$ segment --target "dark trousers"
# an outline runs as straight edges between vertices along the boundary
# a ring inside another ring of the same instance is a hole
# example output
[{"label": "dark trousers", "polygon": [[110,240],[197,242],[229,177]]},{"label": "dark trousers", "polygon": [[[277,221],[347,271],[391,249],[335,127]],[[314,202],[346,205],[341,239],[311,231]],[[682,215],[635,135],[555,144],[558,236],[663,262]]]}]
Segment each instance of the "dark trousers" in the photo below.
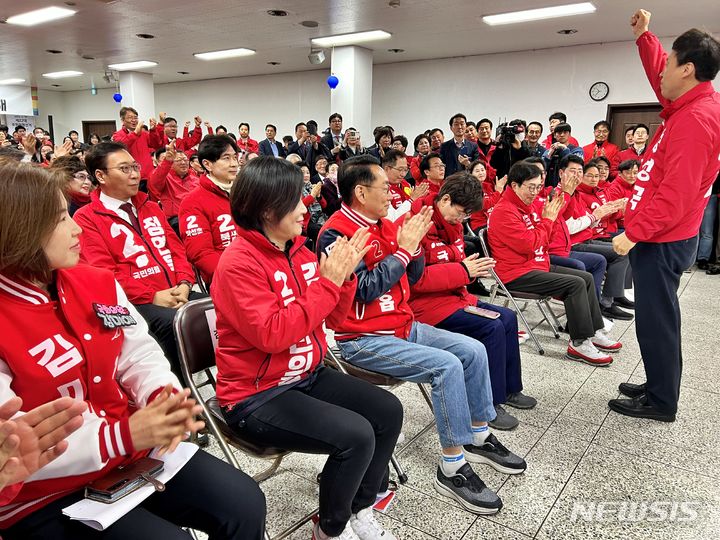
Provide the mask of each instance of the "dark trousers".
[{"label": "dark trousers", "polygon": [[256,482],[244,473],[199,449],[190,460],[166,485],[166,491],[155,493],[104,531],[97,531],[77,521],[73,521],[62,515],[62,509],[82,499],[82,492],[78,492],[53,502],[20,521],[1,533],[4,540],[160,540],[188,540],[189,536],[181,527],[187,527],[207,533],[210,540],[259,540],[263,538],[266,512],[265,497]]},{"label": "dark trousers", "polygon": [[597,298],[600,299],[601,295],[601,289],[607,266],[607,261],[604,256],[596,253],[588,252],[575,252],[571,251],[568,257],[563,257],[556,255],[550,255],[551,264],[588,272],[593,276]]},{"label": "dark trousers", "polygon": [[650,403],[660,410],[669,414],[676,414],[682,370],[681,317],[677,292],[682,273],[693,264],[699,238],[695,237],[687,240],[667,243],[638,243],[630,252],[635,281],[636,331],[647,379],[647,395]]},{"label": "dark trousers", "polygon": [[589,240],[589,241],[573,245],[572,250],[578,252],[589,252],[601,254],[607,259],[607,268],[605,282],[602,291],[602,297],[609,299],[624,297],[625,284],[629,266],[629,260],[627,256],[617,254],[614,250],[611,243],[595,240]]},{"label": "dark trousers", "polygon": [[589,273],[559,266],[551,265],[549,272],[533,270],[505,285],[511,291],[527,292],[555,297],[563,301],[566,310],[568,331],[572,340],[582,340],[593,337],[597,331],[605,326],[595,292],[595,285],[592,277]]},{"label": "dark trousers", "polygon": [[244,438],[259,445],[277,447],[293,451],[316,454],[329,454],[321,475],[319,493],[320,527],[329,536],[339,536],[352,514],[372,505],[384,479],[388,464],[401,429],[403,417],[402,405],[393,394],[364,381],[340,373],[329,368],[321,368],[314,382],[307,388],[287,390],[259,407],[243,420],[234,420],[231,412],[225,415],[229,425]]},{"label": "dark trousers", "polygon": [[434,326],[449,331],[462,334],[482,342],[486,349],[493,397],[493,405],[499,405],[506,401],[508,394],[519,392],[523,389],[522,383],[521,364],[519,347],[517,315],[510,309],[478,301],[477,306],[500,313],[500,317],[494,320],[468,313],[461,309]]},{"label": "dark trousers", "polygon": [[[151,336],[158,342],[170,364],[172,370],[182,382],[183,379],[181,371],[177,347],[173,329],[173,322],[177,309],[155,305],[156,304],[134,304],[134,306],[146,321],[148,325]],[[189,300],[195,300],[205,298],[208,296],[197,292],[191,291],[189,295]]]}]

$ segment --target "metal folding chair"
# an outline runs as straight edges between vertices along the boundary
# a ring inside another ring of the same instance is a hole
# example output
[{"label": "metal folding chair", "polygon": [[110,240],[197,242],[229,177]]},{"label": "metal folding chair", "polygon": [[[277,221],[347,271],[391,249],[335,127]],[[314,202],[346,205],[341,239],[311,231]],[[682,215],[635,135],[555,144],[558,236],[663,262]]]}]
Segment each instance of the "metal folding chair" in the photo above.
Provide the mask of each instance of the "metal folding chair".
[{"label": "metal folding chair", "polygon": [[[258,446],[239,437],[226,423],[215,395],[216,381],[211,369],[215,364],[216,328],[215,308],[210,297],[185,303],[178,311],[174,320],[174,328],[183,378],[193,397],[202,408],[202,414],[208,428],[217,441],[226,458],[236,469],[241,468],[230,446],[234,447],[254,458],[273,460],[269,467],[252,477],[258,484],[272,476],[278,469],[284,457],[290,453],[280,448],[264,447]],[[317,509],[292,524],[272,539],[266,531],[266,540],[279,540],[287,537],[304,525],[317,513]],[[205,399],[198,389],[209,385],[213,390],[212,397]],[[203,372],[207,380],[199,385],[195,383],[194,376]]]}]

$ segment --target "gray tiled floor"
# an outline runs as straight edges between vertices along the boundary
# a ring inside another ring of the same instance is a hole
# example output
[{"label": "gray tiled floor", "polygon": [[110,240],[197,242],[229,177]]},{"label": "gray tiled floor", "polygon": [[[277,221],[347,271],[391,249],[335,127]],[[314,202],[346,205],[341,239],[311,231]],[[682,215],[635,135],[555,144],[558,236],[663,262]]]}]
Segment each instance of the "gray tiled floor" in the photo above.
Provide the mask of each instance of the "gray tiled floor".
[{"label": "gray tiled floor", "polygon": [[[717,325],[720,320],[720,304],[713,300],[720,294],[720,278],[697,272],[683,275],[680,296],[683,313],[684,375],[678,420],[672,425],[622,417],[608,411],[607,400],[617,396],[617,384],[624,381],[642,381],[644,376],[633,324],[618,322],[611,334],[625,346],[610,368],[595,368],[563,359],[565,339],[557,340],[541,325],[537,330],[547,354],[540,357],[529,343],[522,346],[525,391],[540,401],[535,411],[510,411],[522,420],[515,432],[497,434],[502,442],[528,459],[528,472],[511,478],[481,466],[475,469],[491,488],[498,490],[506,507],[490,518],[475,516],[435,491],[431,485],[439,450],[436,434],[431,430],[400,450],[400,459],[409,476],[409,483],[401,487],[392,508],[379,519],[401,539],[440,540],[538,539],[711,539],[720,536],[720,474],[713,468],[720,460],[720,432],[714,424],[720,410],[718,346]],[[285,460],[278,474],[261,485],[268,497],[268,524],[271,535],[317,506],[316,476],[324,461],[324,457],[294,454]],[[406,384],[395,391],[405,405],[404,434],[408,440],[432,419],[416,386]],[[239,455],[244,470],[252,475],[263,467],[261,462]],[[310,540],[310,528],[307,524],[289,538]],[[590,519],[591,511],[603,502],[606,510],[601,519]],[[532,324],[540,320],[535,308],[529,307],[526,312]],[[664,512],[675,519],[657,519]],[[214,443],[209,451],[220,456]]]}]

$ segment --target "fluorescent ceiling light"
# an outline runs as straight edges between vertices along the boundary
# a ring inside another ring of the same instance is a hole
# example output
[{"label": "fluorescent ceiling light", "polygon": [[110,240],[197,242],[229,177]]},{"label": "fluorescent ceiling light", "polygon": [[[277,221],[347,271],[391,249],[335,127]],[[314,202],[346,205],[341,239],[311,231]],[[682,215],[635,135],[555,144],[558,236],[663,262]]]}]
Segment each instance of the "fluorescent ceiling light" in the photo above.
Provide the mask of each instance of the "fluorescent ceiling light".
[{"label": "fluorescent ceiling light", "polygon": [[78,76],[83,75],[83,72],[68,70],[70,71],[63,71],[46,73],[41,76],[52,79],[56,79],[74,77]]},{"label": "fluorescent ceiling light", "polygon": [[194,53],[194,56],[199,59],[206,60],[218,60],[251,55],[255,54],[255,51],[247,48],[237,48],[233,49],[199,53]]},{"label": "fluorescent ceiling light", "polygon": [[589,2],[579,3],[549,7],[492,15],[482,17],[483,22],[491,26],[517,23],[576,15],[591,13],[596,11],[595,6]]},{"label": "fluorescent ceiling light", "polygon": [[390,38],[391,34],[382,30],[373,30],[369,31],[316,38],[311,39],[312,44],[321,47],[327,47],[351,45],[366,42],[380,40]]},{"label": "fluorescent ceiling light", "polygon": [[6,22],[10,24],[25,26],[32,26],[68,17],[73,15],[77,12],[75,10],[53,6],[36,10],[21,14],[9,17]]},{"label": "fluorescent ceiling light", "polygon": [[141,69],[153,67],[157,65],[157,62],[149,61],[142,60],[133,62],[121,63],[108,65],[108,68],[113,69],[119,71],[123,71]]},{"label": "fluorescent ceiling light", "polygon": [[25,80],[24,79],[16,78],[12,78],[8,79],[0,80],[0,85],[14,85],[19,84],[25,82]]}]

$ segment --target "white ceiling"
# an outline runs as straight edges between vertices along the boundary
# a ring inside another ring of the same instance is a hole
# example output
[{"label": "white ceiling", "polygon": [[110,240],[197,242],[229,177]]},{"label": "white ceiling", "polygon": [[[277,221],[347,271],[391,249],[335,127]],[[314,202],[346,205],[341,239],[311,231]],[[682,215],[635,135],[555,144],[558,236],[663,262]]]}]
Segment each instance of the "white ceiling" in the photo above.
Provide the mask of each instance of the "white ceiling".
[{"label": "white ceiling", "polygon": [[[73,4],[78,13],[73,17],[34,27],[0,26],[0,79],[21,77],[43,89],[70,90],[89,88],[92,80],[98,88],[109,87],[101,78],[107,64],[149,59],[160,63],[152,70],[156,83],[161,83],[330,68],[330,53],[322,66],[312,66],[307,59],[310,38],[372,29],[382,29],[394,34],[390,39],[364,45],[374,50],[374,60],[377,64],[630,40],[629,18],[636,5],[625,0],[593,0],[598,10],[593,14],[489,28],[481,20],[481,15],[570,3],[579,0],[400,0],[400,7],[390,7],[387,0],[124,0],[78,0],[74,2],[24,0],[0,3],[0,19],[49,5]],[[720,34],[720,0],[644,0],[645,7],[653,12],[651,29],[660,36],[675,36],[687,29],[696,26]],[[208,62],[193,58],[193,53],[239,47],[255,49],[257,54],[250,57]],[[84,71],[84,76],[71,79],[51,80],[41,77],[42,73],[62,70]],[[267,9],[280,9],[288,11],[287,17],[270,17]],[[577,29],[578,33],[568,36],[559,35],[556,31],[567,28]],[[318,28],[307,28],[299,24],[305,20],[316,20]],[[136,38],[137,33],[152,33],[156,39],[147,40]],[[390,48],[405,49],[399,54],[388,52]],[[62,50],[62,54],[49,54],[46,49]],[[269,61],[280,62],[278,66],[267,65]],[[180,75],[177,71],[188,71],[190,75]],[[479,80],[492,74],[478,74]],[[83,54],[95,60],[82,59]]]}]

